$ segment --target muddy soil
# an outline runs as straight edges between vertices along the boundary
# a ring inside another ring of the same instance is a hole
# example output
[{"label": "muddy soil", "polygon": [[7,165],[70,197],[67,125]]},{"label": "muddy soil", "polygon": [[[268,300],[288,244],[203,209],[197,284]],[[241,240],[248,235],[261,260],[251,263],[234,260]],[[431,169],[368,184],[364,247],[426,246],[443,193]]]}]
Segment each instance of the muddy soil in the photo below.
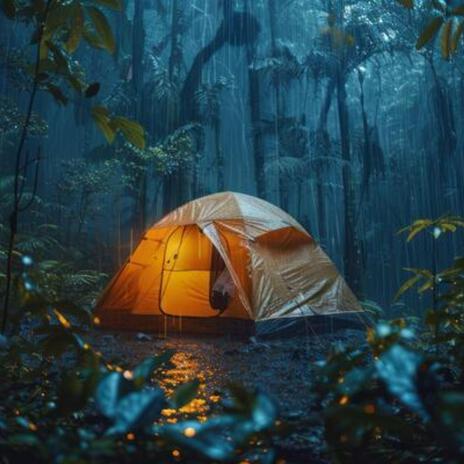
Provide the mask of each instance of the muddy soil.
[{"label": "muddy soil", "polygon": [[[258,341],[254,338],[239,341],[224,337],[219,338],[177,337],[158,338],[152,335],[125,332],[121,333],[102,331],[95,332],[92,337],[94,346],[104,353],[106,357],[118,360],[125,366],[132,367],[148,356],[159,354],[168,349],[175,351],[171,365],[160,374],[160,384],[169,394],[178,384],[197,378],[201,381],[201,387],[197,398],[181,411],[185,416],[192,415],[203,421],[220,408],[220,401],[229,383],[239,383],[251,389],[260,388],[271,396],[279,407],[282,423],[292,428],[284,437],[276,438],[276,447],[287,463],[328,462],[325,451],[322,425],[317,419],[320,408],[311,392],[311,385],[314,378],[315,363],[324,359],[331,346],[336,343],[353,344],[362,343],[364,335],[360,330],[344,329],[334,333],[315,336],[292,337],[287,339]],[[163,413],[167,421],[173,422],[179,419],[179,413],[166,409]]]}]

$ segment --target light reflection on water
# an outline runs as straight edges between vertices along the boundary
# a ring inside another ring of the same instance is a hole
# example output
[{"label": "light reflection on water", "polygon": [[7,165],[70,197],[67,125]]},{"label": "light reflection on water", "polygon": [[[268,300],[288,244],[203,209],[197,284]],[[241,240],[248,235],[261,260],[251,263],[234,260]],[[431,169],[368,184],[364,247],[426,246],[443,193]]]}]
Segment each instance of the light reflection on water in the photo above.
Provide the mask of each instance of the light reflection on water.
[{"label": "light reflection on water", "polygon": [[177,350],[171,360],[172,368],[163,370],[160,377],[159,383],[169,397],[178,386],[195,379],[199,380],[200,384],[196,398],[178,410],[170,408],[167,408],[162,411],[162,416],[166,418],[167,422],[174,423],[179,419],[187,416],[194,417],[200,421],[205,421],[210,413],[213,405],[219,402],[221,398],[219,394],[208,394],[206,387],[208,380],[214,377],[216,373],[214,369],[203,366],[189,353]]}]

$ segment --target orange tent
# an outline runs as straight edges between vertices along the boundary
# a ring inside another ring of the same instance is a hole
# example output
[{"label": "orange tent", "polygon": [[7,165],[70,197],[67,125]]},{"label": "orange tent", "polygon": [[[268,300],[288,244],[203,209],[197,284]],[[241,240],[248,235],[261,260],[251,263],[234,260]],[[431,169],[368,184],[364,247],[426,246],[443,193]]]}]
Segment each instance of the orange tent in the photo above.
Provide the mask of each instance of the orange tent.
[{"label": "orange tent", "polygon": [[[247,321],[299,320],[302,316],[331,315],[361,311],[359,303],[325,253],[298,222],[282,210],[260,199],[244,194],[226,192],[211,195],[189,202],[166,216],[148,230],[128,261],[111,281],[99,300],[96,313],[100,318],[102,326],[143,330],[152,329],[165,330],[172,327],[201,332],[215,331],[222,322],[229,324]],[[234,289],[226,305],[218,310],[212,301],[212,290],[216,278],[225,268]]]}]

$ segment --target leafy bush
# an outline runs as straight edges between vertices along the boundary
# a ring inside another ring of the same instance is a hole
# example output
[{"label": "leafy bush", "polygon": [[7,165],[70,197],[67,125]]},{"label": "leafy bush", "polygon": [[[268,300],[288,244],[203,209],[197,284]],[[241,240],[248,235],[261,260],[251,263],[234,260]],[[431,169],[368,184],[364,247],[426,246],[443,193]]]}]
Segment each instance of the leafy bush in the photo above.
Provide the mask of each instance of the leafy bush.
[{"label": "leafy bush", "polygon": [[[28,323],[23,325],[22,335],[0,338],[0,361],[3,369],[0,390],[2,401],[0,408],[0,454],[9,462],[51,462],[82,463],[109,459],[120,462],[143,460],[199,462],[206,461],[234,462],[241,457],[250,456],[247,445],[251,437],[266,434],[274,425],[277,415],[276,407],[268,397],[259,392],[250,393],[237,386],[230,386],[230,396],[226,402],[222,413],[203,422],[188,418],[175,423],[163,423],[161,412],[164,408],[179,409],[194,399],[200,384],[197,380],[181,385],[168,398],[156,381],[163,366],[168,363],[173,353],[167,352],[146,359],[131,370],[122,368],[113,361],[105,359],[84,340],[85,328],[92,324],[90,314],[70,301],[56,301],[32,279],[33,272],[26,266],[19,282],[20,309],[23,319],[28,316]],[[263,451],[259,458],[254,450],[254,459],[273,458],[270,451]]]},{"label": "leafy bush", "polygon": [[[327,443],[336,462],[352,462],[356,459],[371,459],[379,462],[462,462],[464,455],[464,322],[463,303],[464,261],[458,258],[453,266],[440,272],[436,270],[414,269],[414,276],[400,288],[399,295],[416,285],[420,293],[431,291],[435,296],[432,300],[433,306],[426,314],[424,324],[413,328],[405,318],[388,322],[379,320],[375,326],[369,330],[366,345],[334,351],[320,367],[316,390],[324,407],[324,417]],[[424,230],[430,232],[431,240],[437,241],[444,232],[454,232],[464,225],[461,219],[446,217],[434,221],[421,219],[405,229],[409,234],[409,241]]]}]

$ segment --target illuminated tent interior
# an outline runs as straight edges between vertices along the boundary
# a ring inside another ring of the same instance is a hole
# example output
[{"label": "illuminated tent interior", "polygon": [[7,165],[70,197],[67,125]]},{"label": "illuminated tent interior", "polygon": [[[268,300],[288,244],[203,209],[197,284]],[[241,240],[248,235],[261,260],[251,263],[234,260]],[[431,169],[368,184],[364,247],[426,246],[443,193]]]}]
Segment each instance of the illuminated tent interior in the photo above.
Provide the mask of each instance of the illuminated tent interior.
[{"label": "illuminated tent interior", "polygon": [[[269,322],[299,323],[306,316],[333,316],[361,311],[359,303],[331,261],[320,247],[298,222],[279,208],[252,196],[225,191],[189,202],[166,216],[148,230],[127,262],[111,281],[98,302],[96,312],[103,327],[138,330],[201,332],[240,332],[246,327],[252,331],[263,322],[267,328],[280,326]],[[218,304],[214,289],[219,278],[228,279],[233,290]]]}]

